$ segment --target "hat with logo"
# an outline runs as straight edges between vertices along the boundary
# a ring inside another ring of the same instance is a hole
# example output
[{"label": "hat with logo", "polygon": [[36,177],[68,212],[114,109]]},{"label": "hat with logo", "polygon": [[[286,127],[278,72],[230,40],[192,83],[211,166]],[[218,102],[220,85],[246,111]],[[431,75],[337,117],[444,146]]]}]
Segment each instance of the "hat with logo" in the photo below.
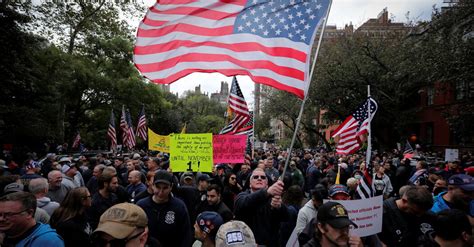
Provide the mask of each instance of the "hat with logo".
[{"label": "hat with logo", "polygon": [[154,184],[160,183],[164,183],[170,185],[173,183],[173,175],[170,173],[164,170],[159,170],[155,173],[154,180]]},{"label": "hat with logo", "polygon": [[329,196],[332,197],[337,194],[339,193],[343,193],[344,194],[349,195],[348,188],[344,185],[339,184],[335,184],[329,188]]},{"label": "hat with logo", "polygon": [[197,224],[201,230],[205,232],[213,238],[214,238],[220,226],[224,223],[222,218],[218,213],[210,211],[204,211],[197,216],[196,221]]},{"label": "hat with logo", "polygon": [[98,232],[103,232],[108,234],[116,239],[123,239],[130,235],[138,228],[143,228],[147,226],[148,222],[146,214],[143,209],[138,206],[134,204],[128,203],[121,203],[113,206],[108,209],[101,215],[99,224],[97,228],[94,232],[94,234]]},{"label": "hat with logo", "polygon": [[4,187],[3,194],[4,195],[16,192],[20,192],[24,191],[24,185],[20,183],[12,183],[8,184]]},{"label": "hat with logo", "polygon": [[451,176],[448,180],[448,185],[453,185],[458,187],[466,191],[474,191],[474,182],[473,177],[470,176],[465,174],[458,174]]},{"label": "hat with logo", "polygon": [[215,242],[216,246],[236,246],[255,247],[256,243],[254,235],[252,231],[248,225],[241,221],[233,220],[222,225],[217,232],[216,238]]},{"label": "hat with logo", "polygon": [[75,164],[71,163],[67,164],[69,163],[66,163],[62,165],[61,170],[63,174],[67,173],[72,167],[75,167]]},{"label": "hat with logo", "polygon": [[352,225],[357,229],[357,225],[349,219],[348,213],[344,206],[339,203],[330,201],[325,203],[319,207],[317,215],[317,219],[319,223],[326,223],[337,229],[343,228]]},{"label": "hat with logo", "polygon": [[25,167],[26,170],[34,169],[36,168],[40,168],[40,163],[36,161],[32,160],[29,160],[26,166]]}]

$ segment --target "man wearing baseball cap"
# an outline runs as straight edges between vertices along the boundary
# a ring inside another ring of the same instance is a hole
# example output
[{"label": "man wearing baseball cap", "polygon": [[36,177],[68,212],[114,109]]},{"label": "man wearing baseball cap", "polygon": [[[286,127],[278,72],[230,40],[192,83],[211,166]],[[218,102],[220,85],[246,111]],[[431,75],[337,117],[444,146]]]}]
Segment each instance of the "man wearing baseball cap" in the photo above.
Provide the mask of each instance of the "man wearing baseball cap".
[{"label": "man wearing baseball cap", "polygon": [[216,246],[215,241],[216,235],[219,228],[223,223],[223,219],[218,213],[210,211],[204,211],[197,216],[196,221],[194,225],[194,235],[196,239],[202,243],[202,247],[212,247]]},{"label": "man wearing baseball cap", "polygon": [[192,243],[192,227],[186,206],[183,201],[173,196],[171,192],[174,183],[174,179],[173,175],[165,170],[158,170],[154,176],[153,195],[138,201],[137,205],[141,207],[145,212],[148,218],[148,224],[150,231],[150,235],[158,240],[164,246],[189,247]]},{"label": "man wearing baseball cap", "polygon": [[358,246],[363,246],[360,237],[348,235],[350,226],[357,228],[357,225],[349,219],[348,213],[344,206],[336,202],[327,202],[319,207],[316,219],[316,225],[314,237],[304,246],[349,246],[353,247]]},{"label": "man wearing baseball cap", "polygon": [[471,202],[474,198],[474,180],[471,176],[464,174],[458,174],[450,177],[447,182],[448,186],[448,192],[443,192],[438,195],[434,197],[434,203],[431,209],[432,212],[437,213],[445,209],[458,209],[463,211],[473,216],[470,212],[470,206]]},{"label": "man wearing baseball cap", "polygon": [[94,243],[98,246],[112,246],[139,247],[137,246],[143,247],[147,241],[148,235],[148,222],[146,214],[140,207],[130,203],[122,203],[115,205],[108,209],[101,215],[98,227],[94,232]]},{"label": "man wearing baseball cap", "polygon": [[344,185],[338,184],[334,184],[336,185],[332,185],[329,189],[329,198],[333,200],[350,200],[350,196],[348,190],[348,188]]}]

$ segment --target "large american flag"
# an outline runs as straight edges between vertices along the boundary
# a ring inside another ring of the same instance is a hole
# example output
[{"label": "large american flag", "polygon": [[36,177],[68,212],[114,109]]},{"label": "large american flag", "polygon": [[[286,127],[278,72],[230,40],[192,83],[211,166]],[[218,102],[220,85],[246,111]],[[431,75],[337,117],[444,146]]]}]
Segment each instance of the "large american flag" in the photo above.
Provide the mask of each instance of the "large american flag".
[{"label": "large american flag", "polygon": [[111,149],[114,150],[116,149],[117,145],[117,141],[115,125],[115,118],[113,110],[112,109],[107,134],[110,139],[111,145]]},{"label": "large american flag", "polygon": [[136,135],[140,138],[145,141],[147,140],[147,124],[146,120],[145,111],[144,105],[143,105],[138,118],[137,131]]},{"label": "large american flag", "polygon": [[[377,110],[378,106],[375,100],[369,97],[364,103],[355,110],[353,114],[346,118],[344,122],[333,132],[332,137],[339,136],[339,140],[337,144],[336,151],[339,154],[351,154],[357,151],[361,146],[361,142],[359,137],[364,134],[367,134],[369,130],[368,127],[369,122],[371,121]],[[368,112],[368,105],[370,101],[370,119]]]},{"label": "large american flag", "polygon": [[221,131],[220,134],[235,134],[233,135],[242,134],[249,134],[251,131],[253,135],[253,117],[250,113],[246,102],[239,85],[235,77],[234,76],[232,83],[230,93],[228,99],[228,106],[229,110],[226,112],[232,112],[233,118]]},{"label": "large american flag", "polygon": [[155,83],[169,84],[193,72],[218,72],[227,76],[240,75],[248,75],[254,82],[264,84],[293,93],[299,97],[303,98],[309,82],[308,78],[310,53],[317,30],[328,11],[329,0],[193,0],[183,0],[177,1],[159,0],[148,12],[139,26],[134,51],[134,63],[141,73]]}]

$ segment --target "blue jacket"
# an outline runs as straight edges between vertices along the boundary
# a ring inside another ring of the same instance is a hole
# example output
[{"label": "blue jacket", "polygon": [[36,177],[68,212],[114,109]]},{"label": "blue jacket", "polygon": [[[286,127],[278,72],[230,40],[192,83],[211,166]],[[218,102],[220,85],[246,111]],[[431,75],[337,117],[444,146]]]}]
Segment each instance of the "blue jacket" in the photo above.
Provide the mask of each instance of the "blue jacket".
[{"label": "blue jacket", "polygon": [[54,229],[53,229],[47,224],[37,223],[39,224],[33,232],[28,236],[19,242],[14,246],[19,247],[41,247],[45,246],[52,247],[63,247],[65,246],[62,238],[58,235]]},{"label": "blue jacket", "polygon": [[[433,213],[437,213],[446,209],[450,209],[448,205],[446,203],[442,196],[448,192],[441,192],[441,193],[434,197],[434,201],[433,206],[431,209],[431,210]],[[470,209],[469,214],[472,218],[474,215],[474,200],[471,200],[470,205]]]}]

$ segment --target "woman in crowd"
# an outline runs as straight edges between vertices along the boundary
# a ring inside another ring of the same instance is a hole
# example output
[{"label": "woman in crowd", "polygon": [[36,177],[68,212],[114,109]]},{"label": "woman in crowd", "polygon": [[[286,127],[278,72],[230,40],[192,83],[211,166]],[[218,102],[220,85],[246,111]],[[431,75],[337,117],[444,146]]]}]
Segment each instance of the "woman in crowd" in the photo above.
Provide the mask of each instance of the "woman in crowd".
[{"label": "woman in crowd", "polygon": [[226,206],[228,206],[231,211],[233,211],[234,207],[234,201],[236,196],[242,191],[242,187],[237,182],[237,177],[235,173],[229,172],[225,177],[223,184],[222,200]]},{"label": "woman in crowd", "polygon": [[90,207],[92,202],[91,195],[86,187],[78,187],[68,192],[60,207],[55,210],[50,220],[50,224],[64,240],[65,246],[72,247],[80,247],[91,246],[91,238],[92,230],[90,226],[86,215],[85,210]]}]

